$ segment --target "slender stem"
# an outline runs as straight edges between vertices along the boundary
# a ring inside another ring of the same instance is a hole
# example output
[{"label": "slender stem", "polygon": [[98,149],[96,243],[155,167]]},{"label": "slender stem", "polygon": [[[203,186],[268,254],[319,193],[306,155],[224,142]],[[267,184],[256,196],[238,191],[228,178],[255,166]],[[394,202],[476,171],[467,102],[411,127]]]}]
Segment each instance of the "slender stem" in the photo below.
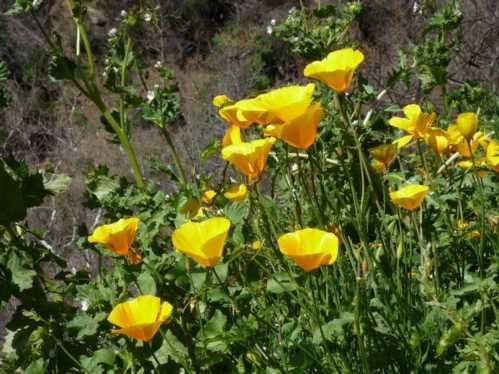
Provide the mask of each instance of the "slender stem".
[{"label": "slender stem", "polygon": [[182,185],[185,186],[187,185],[187,180],[185,172],[173,142],[169,132],[166,128],[165,126],[161,126],[160,128],[169,148],[178,173]]}]

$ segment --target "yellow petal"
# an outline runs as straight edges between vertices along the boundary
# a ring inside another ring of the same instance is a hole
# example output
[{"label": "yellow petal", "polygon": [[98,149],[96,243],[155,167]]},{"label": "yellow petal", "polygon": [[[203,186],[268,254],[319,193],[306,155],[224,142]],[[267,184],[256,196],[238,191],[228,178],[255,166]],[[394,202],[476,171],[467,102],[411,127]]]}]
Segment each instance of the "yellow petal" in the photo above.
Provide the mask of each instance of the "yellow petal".
[{"label": "yellow petal", "polygon": [[234,185],[230,186],[228,190],[224,193],[224,196],[229,200],[233,202],[238,202],[244,200],[247,195],[248,191],[248,190],[245,184],[241,184],[237,185]]},{"label": "yellow petal", "polygon": [[211,205],[212,204],[214,199],[216,196],[216,191],[212,190],[206,190],[202,195],[202,202],[207,205]]},{"label": "yellow petal", "polygon": [[486,163],[495,170],[499,172],[499,141],[493,140],[488,144],[488,145],[486,153]]},{"label": "yellow petal", "polygon": [[132,218],[122,219],[114,223],[97,227],[91,236],[87,237],[90,243],[98,243],[103,245],[110,250],[119,255],[127,255],[131,245],[135,239],[137,227],[140,221],[137,217],[130,217]]},{"label": "yellow petal", "polygon": [[337,236],[329,232],[311,228],[307,228],[280,236],[278,240],[279,249],[285,255],[289,257],[299,266],[305,271],[311,271],[322,265],[329,265],[335,262],[338,254],[339,241]]},{"label": "yellow petal", "polygon": [[406,117],[406,118],[397,117],[393,117],[388,121],[390,125],[394,127],[399,128],[411,135],[416,139],[419,139],[424,137],[427,131],[433,123],[436,117],[436,113],[428,113],[422,112],[420,106],[416,104],[409,104],[404,107],[403,111]]},{"label": "yellow petal", "polygon": [[438,128],[432,128],[427,131],[424,138],[426,143],[439,155],[447,153],[449,149],[450,145],[448,134],[446,131]]},{"label": "yellow petal", "polygon": [[316,137],[318,124],[323,114],[320,103],[315,103],[308,108],[304,113],[296,118],[281,125],[271,125],[266,128],[264,132],[267,135],[275,136],[290,145],[297,148],[307,150],[314,142]]},{"label": "yellow petal", "polygon": [[397,144],[385,144],[375,147],[369,149],[369,152],[374,159],[372,163],[373,167],[378,171],[382,171],[386,169],[394,159],[396,156],[397,148]]},{"label": "yellow petal", "polygon": [[390,192],[390,198],[393,203],[405,209],[412,210],[419,208],[427,194],[429,190],[429,186],[419,185],[407,185],[394,192]]},{"label": "yellow petal", "polygon": [[393,144],[397,146],[397,149],[400,149],[408,145],[414,138],[412,135],[407,135],[399,138],[394,141],[393,140]]},{"label": "yellow petal", "polygon": [[229,126],[224,135],[222,142],[223,146],[225,146],[233,144],[239,144],[243,142],[241,132],[241,128],[237,126]]},{"label": "yellow petal", "polygon": [[199,223],[189,221],[175,230],[172,236],[172,241],[176,250],[183,253],[192,258],[203,267],[213,267],[218,263],[222,255],[223,249],[230,227],[230,220],[220,217],[215,217]]}]

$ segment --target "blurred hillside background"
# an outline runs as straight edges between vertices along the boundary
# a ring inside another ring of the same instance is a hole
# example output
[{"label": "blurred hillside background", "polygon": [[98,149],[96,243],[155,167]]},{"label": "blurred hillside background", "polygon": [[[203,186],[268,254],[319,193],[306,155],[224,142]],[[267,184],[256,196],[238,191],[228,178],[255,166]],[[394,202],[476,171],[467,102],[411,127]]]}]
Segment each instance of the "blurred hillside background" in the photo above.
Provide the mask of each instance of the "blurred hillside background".
[{"label": "blurred hillside background", "polygon": [[[211,102],[213,96],[223,93],[236,100],[288,82],[304,82],[302,72],[308,58],[292,49],[299,40],[286,40],[275,31],[293,14],[293,9],[326,9],[330,6],[345,5],[346,1],[236,0],[157,0],[155,14],[137,33],[134,47],[151,74],[144,77],[144,87],[153,87],[158,78],[153,67],[159,62],[173,70],[179,89],[177,97],[182,115],[172,126],[175,142],[185,163],[198,173],[207,170],[216,171],[220,164],[215,160],[199,166],[197,159],[202,149],[216,137],[221,137],[226,125],[219,119]],[[80,204],[85,187],[85,174],[90,167],[105,163],[112,173],[131,177],[131,172],[118,146],[109,143],[96,110],[68,84],[54,83],[47,78],[49,59],[42,33],[37,28],[33,16],[12,17],[4,15],[13,5],[14,0],[0,0],[0,57],[9,71],[6,83],[11,104],[0,112],[0,154],[12,154],[27,161],[32,168],[44,168],[69,175],[72,179],[67,192],[48,199],[43,206],[31,210],[30,217],[33,227],[46,227],[45,241],[69,257],[74,255],[76,234],[82,221],[90,228],[100,220],[99,212],[85,209]],[[424,38],[423,12],[430,13],[440,7],[444,1],[400,0],[365,0],[357,3],[360,9],[347,29],[348,37],[367,55],[361,71],[377,93],[383,90],[388,79],[400,63],[400,50],[410,50]],[[447,67],[450,80],[456,88],[477,81],[492,93],[496,93],[499,82],[499,0],[463,0],[460,7],[462,20],[457,31],[458,42]],[[155,129],[138,116],[133,119],[133,142],[146,177],[154,174],[166,191],[170,188],[167,175],[160,175],[154,165],[159,161],[171,164],[164,140]],[[99,0],[88,2],[86,21],[94,51],[104,51],[108,38],[128,8],[137,2],[129,0]],[[62,35],[64,48],[69,51],[75,48],[75,30],[63,0],[44,0],[35,14],[47,34],[55,31]],[[388,90],[386,99],[401,105],[418,99],[424,79],[410,81],[408,86],[398,84]],[[332,27],[336,19],[332,16],[325,20],[324,27]],[[75,255],[75,266],[81,266],[81,256]],[[105,56],[96,54],[100,67]]]}]

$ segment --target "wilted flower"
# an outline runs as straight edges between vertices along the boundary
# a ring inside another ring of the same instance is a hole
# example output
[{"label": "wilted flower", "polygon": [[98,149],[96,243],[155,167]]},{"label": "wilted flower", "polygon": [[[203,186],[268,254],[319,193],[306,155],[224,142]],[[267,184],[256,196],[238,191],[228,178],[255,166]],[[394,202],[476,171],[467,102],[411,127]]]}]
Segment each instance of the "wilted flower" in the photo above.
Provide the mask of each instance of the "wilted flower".
[{"label": "wilted flower", "polygon": [[290,145],[297,148],[307,150],[314,142],[316,137],[318,124],[321,119],[323,112],[320,103],[315,103],[310,106],[303,114],[281,125],[270,125],[266,127],[264,131],[265,135],[270,135],[280,139]]},{"label": "wilted flower", "polygon": [[350,87],[354,72],[363,61],[365,56],[358,50],[354,50],[350,48],[346,48],[332,52],[323,60],[313,62],[307,65],[304,71],[304,75],[307,77],[317,79],[321,81],[339,93],[343,93]]},{"label": "wilted flower", "polygon": [[339,240],[335,234],[317,229],[311,228],[307,228],[280,236],[278,240],[278,244],[281,252],[292,259],[295,263],[305,271],[309,272],[317,268],[322,265],[330,265],[336,261],[338,254]]},{"label": "wilted flower", "polygon": [[155,296],[149,295],[143,295],[129,301],[116,305],[108,317],[109,322],[120,327],[120,329],[112,330],[112,333],[127,335],[132,338],[146,342],[150,341],[158,331],[161,325],[171,316],[173,309],[172,305],[166,301],[161,303],[161,299]]},{"label": "wilted flower", "polygon": [[174,246],[177,251],[181,252],[195,260],[198,264],[206,268],[213,267],[217,265],[222,255],[224,246],[230,227],[230,221],[222,217],[216,217],[197,223],[189,221],[175,230],[172,236],[172,241]]},{"label": "wilted flower", "polygon": [[371,165],[376,171],[381,172],[385,171],[393,160],[395,159],[397,151],[396,145],[392,144],[386,144],[380,145],[369,149],[369,152],[373,158]]},{"label": "wilted flower", "polygon": [[436,113],[430,113],[422,112],[420,106],[416,104],[409,104],[404,107],[403,111],[406,117],[405,118],[397,117],[393,117],[388,121],[391,126],[401,129],[409,134],[398,139],[394,143],[399,149],[409,144],[412,140],[421,139],[423,138],[431,127],[436,117]]},{"label": "wilted flower", "polygon": [[222,158],[232,164],[251,180],[257,179],[262,173],[266,165],[268,155],[272,146],[276,139],[272,137],[268,138],[254,140],[250,142],[244,142],[239,144],[235,144],[227,146],[222,149]]},{"label": "wilted flower", "polygon": [[405,209],[410,210],[414,210],[420,207],[427,194],[429,190],[429,186],[411,184],[413,185],[407,185],[398,190],[399,191],[390,192],[390,198],[393,203]]},{"label": "wilted flower", "polygon": [[238,202],[244,200],[248,193],[248,190],[245,184],[237,184],[239,185],[234,185],[230,186],[226,192],[224,194],[225,198],[233,202]]},{"label": "wilted flower", "polygon": [[119,255],[126,256],[130,255],[130,249],[131,245],[135,239],[137,227],[140,221],[138,217],[130,217],[132,218],[122,219],[111,224],[103,225],[96,228],[92,235],[87,238],[90,243],[96,243],[104,245],[106,248]]}]

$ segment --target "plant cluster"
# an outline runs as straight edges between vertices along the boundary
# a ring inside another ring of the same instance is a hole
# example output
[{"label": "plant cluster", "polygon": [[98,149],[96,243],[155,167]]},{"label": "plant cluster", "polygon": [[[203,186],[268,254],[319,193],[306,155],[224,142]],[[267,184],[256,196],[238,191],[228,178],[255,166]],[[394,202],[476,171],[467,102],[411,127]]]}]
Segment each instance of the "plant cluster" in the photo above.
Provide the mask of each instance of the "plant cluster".
[{"label": "plant cluster", "polygon": [[[376,92],[360,74],[365,56],[359,49],[339,48],[308,63],[303,72],[309,83],[276,88],[255,96],[235,99],[219,94],[212,100],[220,118],[228,125],[224,137],[203,150],[202,158],[219,157],[223,165],[212,175],[189,174],[177,154],[168,126],[177,116],[170,74],[160,73],[168,82],[150,91],[133,89],[131,71],[141,80],[142,68],[135,57],[128,21],[112,35],[102,84],[82,18],[84,7],[79,1],[67,0],[83,48],[79,56],[66,56],[53,38],[48,39],[53,55],[51,77],[70,82],[96,106],[116,143],[120,144],[132,169],[135,183],[109,173],[105,165],[92,170],[87,176],[85,206],[102,210],[105,223],[89,230],[82,226],[77,247],[96,256],[97,269],[74,269],[24,221],[28,208],[41,204],[43,197],[58,190],[54,179],[46,179],[11,158],[0,159],[0,273],[3,283],[1,303],[18,303],[7,330],[3,361],[4,372],[122,372],[126,373],[207,372],[321,373],[496,372],[499,360],[498,293],[499,203],[499,139],[493,128],[499,118],[496,110],[476,106],[475,95],[486,97],[485,93],[468,85],[452,92],[441,90],[442,112],[428,100],[380,106],[379,101],[386,91]],[[137,110],[161,131],[169,147],[176,169],[164,167],[177,189],[172,195],[161,191],[153,181],[144,178],[130,140],[129,112]],[[391,86],[411,76],[411,71],[403,65],[392,77]],[[138,8],[127,15],[139,19],[144,9]]]}]

